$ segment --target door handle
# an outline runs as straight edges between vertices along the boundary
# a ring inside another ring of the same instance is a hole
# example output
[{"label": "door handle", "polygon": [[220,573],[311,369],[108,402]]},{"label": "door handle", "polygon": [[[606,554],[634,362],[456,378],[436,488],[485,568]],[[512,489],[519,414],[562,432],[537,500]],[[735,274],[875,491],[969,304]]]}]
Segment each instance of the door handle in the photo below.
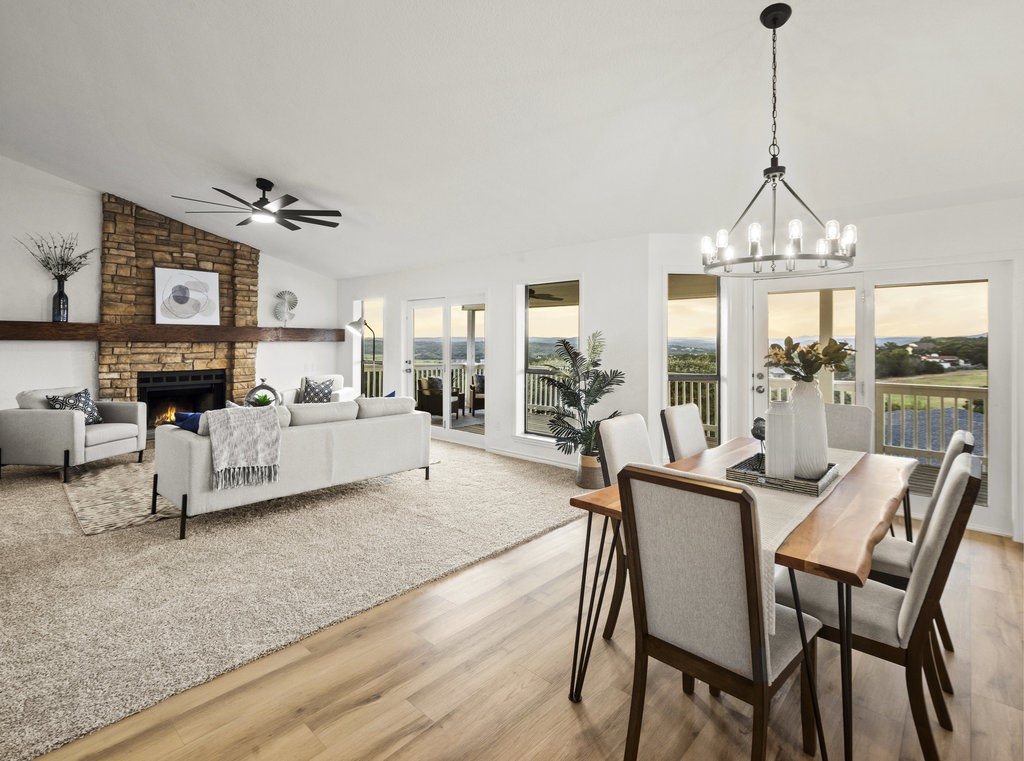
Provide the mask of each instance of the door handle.
[{"label": "door handle", "polygon": [[766,388],[762,385],[757,385],[754,390],[758,393],[764,393]]},{"label": "door handle", "polygon": [[411,374],[412,372],[412,368],[405,368],[404,371],[406,373]]}]

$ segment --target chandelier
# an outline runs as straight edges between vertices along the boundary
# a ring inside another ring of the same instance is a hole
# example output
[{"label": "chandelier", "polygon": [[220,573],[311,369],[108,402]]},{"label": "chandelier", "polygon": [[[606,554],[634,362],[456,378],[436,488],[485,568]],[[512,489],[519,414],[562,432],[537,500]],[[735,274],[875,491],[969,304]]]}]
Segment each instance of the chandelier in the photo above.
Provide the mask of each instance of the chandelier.
[{"label": "chandelier", "polygon": [[[776,3],[765,8],[760,15],[761,24],[772,31],[772,140],[769,148],[770,166],[762,171],[764,180],[730,229],[719,229],[715,237],[704,236],[700,243],[704,269],[707,274],[752,277],[779,275],[806,275],[843,269],[852,265],[856,252],[857,230],[855,225],[849,224],[843,227],[834,219],[823,222],[795,191],[785,178],[787,169],[779,164],[779,146],[777,140],[777,30],[791,17],[792,9],[786,3]],[[807,250],[804,239],[804,222],[798,218],[791,219],[786,227],[785,242],[780,249],[777,242],[777,203],[780,184],[810,216],[821,230],[822,236],[817,238],[811,250]],[[730,239],[767,186],[770,190],[771,200],[770,236],[764,239],[761,224],[755,221],[748,224],[746,246],[738,253]]]}]

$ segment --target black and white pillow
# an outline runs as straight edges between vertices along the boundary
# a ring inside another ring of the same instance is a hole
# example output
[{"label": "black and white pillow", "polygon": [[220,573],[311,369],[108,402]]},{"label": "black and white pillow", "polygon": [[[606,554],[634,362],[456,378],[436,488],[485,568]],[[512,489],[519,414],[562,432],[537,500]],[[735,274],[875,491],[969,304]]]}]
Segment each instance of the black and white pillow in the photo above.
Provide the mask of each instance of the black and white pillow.
[{"label": "black and white pillow", "polygon": [[331,379],[321,382],[316,382],[306,377],[302,392],[301,403],[330,403],[333,389],[333,380]]},{"label": "black and white pillow", "polygon": [[46,395],[52,409],[60,409],[81,410],[85,415],[85,425],[102,423],[103,419],[99,412],[95,403],[92,398],[88,389],[84,389],[78,393],[69,395]]}]

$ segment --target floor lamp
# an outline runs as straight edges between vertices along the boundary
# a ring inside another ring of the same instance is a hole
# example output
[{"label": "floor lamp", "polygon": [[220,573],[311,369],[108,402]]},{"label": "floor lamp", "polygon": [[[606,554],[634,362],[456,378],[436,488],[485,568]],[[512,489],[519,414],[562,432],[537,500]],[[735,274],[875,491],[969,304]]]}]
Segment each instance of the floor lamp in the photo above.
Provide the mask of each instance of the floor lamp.
[{"label": "floor lamp", "polygon": [[345,328],[348,332],[354,335],[359,335],[360,341],[361,373],[365,376],[362,341],[363,334],[362,329],[364,327],[371,332],[372,338],[372,356],[371,361],[374,366],[376,363],[376,336],[375,332],[370,325],[366,322],[365,318],[359,318],[347,324]]}]

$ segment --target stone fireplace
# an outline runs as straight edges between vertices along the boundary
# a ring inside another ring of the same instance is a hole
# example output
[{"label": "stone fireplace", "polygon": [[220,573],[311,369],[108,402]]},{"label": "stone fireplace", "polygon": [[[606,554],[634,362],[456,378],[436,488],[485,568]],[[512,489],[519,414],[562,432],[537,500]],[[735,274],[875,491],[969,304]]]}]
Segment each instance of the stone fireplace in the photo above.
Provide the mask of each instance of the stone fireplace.
[{"label": "stone fireplace", "polygon": [[[155,321],[154,267],[216,272],[219,276],[220,326],[253,327],[257,324],[259,251],[169,218],[110,194],[103,195],[101,324],[153,325]],[[216,404],[222,408],[225,399],[240,401],[255,383],[256,341],[182,341],[177,334],[174,341],[100,341],[98,355],[99,397],[106,399],[139,400],[141,376],[167,372],[182,374],[220,371],[224,390],[213,397]]]}]

